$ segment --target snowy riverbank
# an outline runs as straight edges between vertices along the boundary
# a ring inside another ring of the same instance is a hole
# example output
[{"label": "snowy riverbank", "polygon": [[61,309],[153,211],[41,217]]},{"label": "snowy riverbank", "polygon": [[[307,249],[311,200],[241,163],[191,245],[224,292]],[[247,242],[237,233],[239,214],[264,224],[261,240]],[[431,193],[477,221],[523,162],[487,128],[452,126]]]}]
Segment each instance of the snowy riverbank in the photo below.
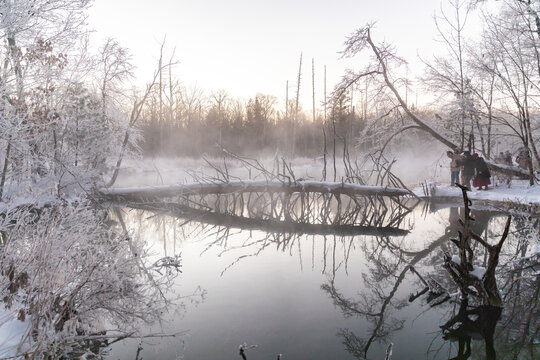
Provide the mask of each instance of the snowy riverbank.
[{"label": "snowy riverbank", "polygon": [[[505,204],[512,203],[520,205],[532,206],[536,209],[540,204],[540,186],[530,186],[527,180],[513,180],[509,187],[505,184],[497,186],[492,186],[487,190],[478,190],[475,188],[468,193],[469,198],[474,201],[487,202]],[[462,194],[460,189],[449,184],[442,184],[433,182],[424,184],[423,188],[421,185],[413,189],[413,192],[421,198],[427,198],[437,200],[447,200],[449,199],[462,200]],[[429,194],[424,193],[427,186]]]}]

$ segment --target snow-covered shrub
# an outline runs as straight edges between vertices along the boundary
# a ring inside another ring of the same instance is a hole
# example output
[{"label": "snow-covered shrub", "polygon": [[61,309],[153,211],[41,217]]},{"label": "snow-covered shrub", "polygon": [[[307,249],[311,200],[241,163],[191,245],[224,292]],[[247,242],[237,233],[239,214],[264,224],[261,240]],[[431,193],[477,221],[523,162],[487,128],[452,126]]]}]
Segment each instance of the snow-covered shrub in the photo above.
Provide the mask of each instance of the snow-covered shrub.
[{"label": "snow-covered shrub", "polygon": [[127,234],[119,233],[106,224],[107,214],[103,209],[96,209],[88,203],[56,205],[38,210],[23,210],[5,218],[2,224],[2,243],[0,251],[0,286],[3,290],[3,307],[16,314],[18,320],[27,321],[28,325],[21,342],[12,354],[67,354],[78,349],[89,338],[103,338],[138,334],[141,323],[152,323],[159,320],[170,304],[165,295],[171,282],[178,273],[178,259],[156,262],[150,258],[143,242]]},{"label": "snow-covered shrub", "polygon": [[[113,41],[96,57],[89,52],[85,13],[92,0],[8,0],[0,2],[0,179],[0,296],[5,312],[0,314],[0,329],[5,323],[1,316],[7,312],[27,325],[21,341],[9,354],[37,358],[47,354],[54,358],[64,355],[71,359],[80,347],[88,347],[88,341],[101,341],[105,347],[109,338],[137,335],[140,323],[159,321],[170,300],[165,291],[180,266],[178,256],[161,260],[150,258],[143,241],[114,230],[108,222],[108,213],[95,198],[95,188],[111,182],[111,169],[117,169],[121,158],[137,148],[136,120],[145,101],[127,95],[125,80],[129,78],[131,68],[127,51]],[[117,55],[113,64],[104,61]]]}]

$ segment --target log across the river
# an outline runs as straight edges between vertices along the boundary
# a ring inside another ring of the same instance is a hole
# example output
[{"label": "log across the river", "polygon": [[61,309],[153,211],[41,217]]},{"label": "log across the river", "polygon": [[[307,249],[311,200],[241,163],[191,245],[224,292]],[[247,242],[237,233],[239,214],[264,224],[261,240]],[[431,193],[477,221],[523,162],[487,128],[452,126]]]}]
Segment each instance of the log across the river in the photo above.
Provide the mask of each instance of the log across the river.
[{"label": "log across the river", "polygon": [[356,184],[339,182],[299,181],[289,183],[280,181],[252,180],[240,180],[221,183],[198,183],[156,186],[125,188],[105,188],[98,190],[105,199],[113,200],[137,201],[178,196],[218,194],[227,194],[244,192],[291,193],[308,192],[315,193],[339,195],[343,194],[351,196],[402,196],[409,195],[410,191],[406,189],[393,187],[360,185]]}]

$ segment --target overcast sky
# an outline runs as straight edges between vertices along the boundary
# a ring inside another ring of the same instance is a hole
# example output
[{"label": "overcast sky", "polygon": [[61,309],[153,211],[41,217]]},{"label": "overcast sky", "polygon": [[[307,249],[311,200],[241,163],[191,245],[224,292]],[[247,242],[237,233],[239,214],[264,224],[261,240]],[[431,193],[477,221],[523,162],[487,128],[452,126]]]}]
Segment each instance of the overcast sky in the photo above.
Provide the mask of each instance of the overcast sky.
[{"label": "overcast sky", "polygon": [[271,94],[284,101],[286,80],[290,85],[290,96],[294,93],[300,53],[304,55],[302,91],[305,107],[310,108],[311,80],[311,59],[315,58],[317,103],[323,98],[323,65],[327,66],[328,90],[336,83],[346,67],[350,67],[353,63],[339,59],[339,52],[347,35],[368,22],[377,21],[375,37],[380,40],[384,39],[395,44],[400,55],[411,62],[412,72],[418,72],[417,53],[427,57],[433,53],[436,36],[433,15],[440,7],[440,0],[289,0],[95,0],[89,17],[90,26],[96,30],[93,41],[98,42],[105,37],[112,37],[131,50],[137,70],[137,77],[144,80],[150,78],[156,65],[160,43],[165,36],[168,55],[175,48],[177,61],[176,74],[187,86],[196,85],[206,91],[225,89],[231,96],[248,98],[258,93]]}]

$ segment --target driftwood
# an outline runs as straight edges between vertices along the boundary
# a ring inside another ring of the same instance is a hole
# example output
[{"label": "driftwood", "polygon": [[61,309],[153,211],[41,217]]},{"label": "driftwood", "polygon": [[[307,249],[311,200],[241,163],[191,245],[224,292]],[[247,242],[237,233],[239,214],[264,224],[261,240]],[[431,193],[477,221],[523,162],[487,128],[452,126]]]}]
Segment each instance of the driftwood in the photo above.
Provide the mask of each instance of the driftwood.
[{"label": "driftwood", "polygon": [[[458,185],[462,190],[463,198],[465,206],[464,213],[464,219],[459,221],[464,230],[458,232],[459,238],[450,240],[457,246],[459,252],[459,256],[455,256],[445,253],[445,267],[461,290],[463,296],[471,295],[480,299],[483,305],[498,306],[502,305],[501,297],[498,290],[495,275],[495,271],[498,264],[499,256],[502,246],[508,235],[512,216],[508,216],[503,234],[497,244],[492,245],[482,238],[471,229],[471,221],[475,221],[470,215],[470,201],[467,195],[467,187]],[[474,255],[471,245],[471,240],[474,240],[484,247],[488,253],[487,270],[473,265]]]}]

